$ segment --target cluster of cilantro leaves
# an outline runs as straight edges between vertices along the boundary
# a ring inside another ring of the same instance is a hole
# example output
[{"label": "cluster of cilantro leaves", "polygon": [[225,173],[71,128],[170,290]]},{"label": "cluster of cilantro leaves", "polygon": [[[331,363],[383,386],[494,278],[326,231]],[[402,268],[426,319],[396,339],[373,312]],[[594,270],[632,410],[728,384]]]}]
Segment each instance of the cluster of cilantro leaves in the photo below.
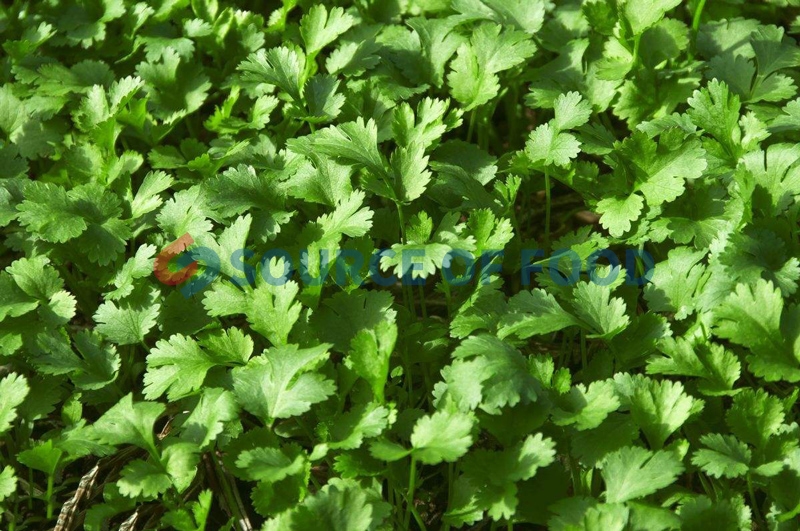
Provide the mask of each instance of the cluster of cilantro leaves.
[{"label": "cluster of cilantro leaves", "polygon": [[[800,31],[796,0],[355,0],[351,2],[188,0],[13,0],[0,6],[0,528],[11,530],[295,530],[472,529],[635,530],[797,530],[800,526],[800,432],[797,401],[800,378],[800,96],[800,49],[791,35]],[[219,277],[189,298],[152,275],[158,251],[186,234],[222,258]],[[589,278],[585,261],[600,249],[647,251],[655,260],[647,285]],[[452,252],[495,252],[490,273],[469,283],[451,282],[441,273]],[[369,261],[352,264],[337,249],[368,257],[375,249],[391,249],[380,269],[425,280],[423,285],[378,286],[368,280]],[[558,282],[570,264],[543,259],[529,284],[523,259],[531,249],[573,251],[585,264],[577,283]],[[262,268],[282,270],[281,260],[259,261],[267,250],[282,248],[319,281],[265,283]],[[337,257],[341,275],[320,261],[323,251]],[[252,284],[232,282],[245,268],[254,271]]]}]

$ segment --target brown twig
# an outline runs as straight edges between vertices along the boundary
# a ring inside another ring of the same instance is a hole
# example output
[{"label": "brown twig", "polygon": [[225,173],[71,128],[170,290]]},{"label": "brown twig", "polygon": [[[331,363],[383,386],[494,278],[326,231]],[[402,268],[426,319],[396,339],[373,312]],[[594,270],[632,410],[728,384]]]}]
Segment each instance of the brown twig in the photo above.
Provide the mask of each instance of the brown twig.
[{"label": "brown twig", "polygon": [[93,488],[99,473],[100,468],[99,464],[95,464],[91,470],[82,476],[77,489],[71,498],[63,506],[59,514],[56,525],[53,531],[70,531],[72,528],[72,522],[77,512],[79,503],[86,497],[90,497]]},{"label": "brown twig", "polygon": [[118,531],[134,531],[134,527],[139,517],[139,511],[137,508],[120,526]]}]

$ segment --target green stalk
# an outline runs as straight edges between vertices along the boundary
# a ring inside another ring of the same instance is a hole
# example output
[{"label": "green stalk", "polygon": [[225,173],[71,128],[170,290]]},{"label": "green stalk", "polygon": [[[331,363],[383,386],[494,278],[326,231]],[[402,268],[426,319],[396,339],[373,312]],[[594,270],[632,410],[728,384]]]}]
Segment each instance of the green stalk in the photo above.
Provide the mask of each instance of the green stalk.
[{"label": "green stalk", "polygon": [[419,285],[419,293],[421,301],[421,308],[422,316],[425,320],[428,317],[427,312],[425,297],[424,291],[424,287],[423,285]]},{"label": "green stalk", "polygon": [[16,526],[17,520],[19,516],[19,506],[20,498],[19,494],[16,490],[14,493],[13,514],[9,523],[9,531],[16,531]]},{"label": "green stalk", "polygon": [[414,511],[413,503],[416,484],[416,471],[417,465],[416,458],[412,456],[411,461],[407,494],[406,499],[406,514],[404,518],[404,528],[408,529],[413,509]]},{"label": "green stalk", "polygon": [[413,287],[404,285],[402,289],[407,290],[408,294],[409,303],[408,307],[412,316],[415,320],[417,319],[416,304],[413,292]]},{"label": "green stalk", "polygon": [[587,348],[586,341],[586,336],[585,332],[582,328],[580,331],[580,344],[581,350],[582,366],[585,371],[588,364]]},{"label": "green stalk", "polygon": [[634,48],[632,53],[633,55],[633,67],[635,68],[639,63],[639,54],[641,39],[641,34],[634,37]]},{"label": "green stalk", "polygon": [[212,451],[210,458],[220,486],[222,490],[222,495],[228,508],[230,516],[235,520],[239,529],[253,529],[250,525],[249,519],[245,513],[238,495],[234,490],[228,480],[228,475],[222,465]]},{"label": "green stalk", "polygon": [[[641,260],[636,260],[635,266],[636,268],[637,273],[640,277],[644,277],[645,271],[644,272],[644,267]],[[639,254],[640,258],[643,251],[644,243],[640,243],[638,247]]]},{"label": "green stalk", "polygon": [[690,61],[694,60],[694,56],[697,46],[697,32],[700,28],[700,20],[703,16],[703,8],[706,7],[706,0],[700,0],[694,10],[694,15],[692,18],[692,36],[693,38],[692,43],[687,54]]},{"label": "green stalk", "polygon": [[470,114],[468,129],[467,135],[466,142],[471,142],[474,130],[476,118],[476,109],[473,109]]},{"label": "green stalk", "polygon": [[551,198],[550,179],[548,170],[545,168],[544,172],[546,201],[545,212],[545,242],[547,249],[550,249],[550,241],[551,219]]},{"label": "green stalk", "polygon": [[748,492],[751,503],[753,510],[754,517],[759,529],[768,529],[761,515],[761,512],[756,501],[755,492],[752,483],[751,476],[748,472],[747,477],[747,484]]},{"label": "green stalk", "polygon": [[52,519],[54,511],[53,495],[54,485],[54,475],[49,473],[47,481],[47,485],[46,496],[47,500],[46,517],[48,520]]},{"label": "green stalk", "polygon": [[405,224],[405,220],[401,202],[396,202],[396,206],[399,220],[400,228],[401,241],[404,245],[406,243]]},{"label": "green stalk", "polygon": [[[416,319],[415,303],[411,286],[406,286],[401,277],[401,287],[403,292],[404,302],[411,315]],[[405,230],[405,219],[403,211],[402,204],[396,201],[396,205],[400,227],[401,243],[406,245],[407,241]]]},{"label": "green stalk", "polygon": [[187,130],[189,134],[192,139],[197,139],[198,135],[190,117],[186,117],[185,122],[187,129]]},{"label": "green stalk", "polygon": [[575,462],[575,458],[569,457],[569,465],[570,473],[572,481],[573,489],[573,495],[579,496],[583,494],[583,484],[580,477],[580,472]]},{"label": "green stalk", "polygon": [[417,524],[422,531],[427,531],[427,527],[425,526],[424,522],[416,509],[412,505],[411,509],[411,513],[417,523]]},{"label": "green stalk", "polygon": [[442,282],[442,288],[445,294],[446,302],[447,309],[448,319],[451,318],[452,308],[452,296],[449,284],[445,281],[446,282]]},{"label": "green stalk", "polygon": [[[452,503],[453,490],[454,478],[454,462],[448,463],[447,478],[448,483],[447,506],[448,511]],[[443,531],[449,531],[450,527],[449,523],[445,522],[443,526]]]},{"label": "green stalk", "polygon": [[696,8],[693,16],[692,25],[692,30],[696,37],[698,31],[702,16],[703,11],[707,0],[700,0]]}]

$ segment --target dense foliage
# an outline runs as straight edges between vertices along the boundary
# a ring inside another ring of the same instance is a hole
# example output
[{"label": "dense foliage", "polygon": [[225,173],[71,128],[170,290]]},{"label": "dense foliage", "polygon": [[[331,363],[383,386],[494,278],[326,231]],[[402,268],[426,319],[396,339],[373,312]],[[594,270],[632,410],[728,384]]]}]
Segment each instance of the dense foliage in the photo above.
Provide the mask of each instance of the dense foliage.
[{"label": "dense foliage", "polygon": [[[572,0],[356,0],[352,2],[187,0],[16,0],[0,5],[0,498],[3,530],[326,530],[492,528],[595,530],[748,529],[797,530],[800,517],[800,431],[797,402],[800,377],[800,201],[800,49],[790,35],[800,31],[793,0]],[[289,262],[291,281],[269,283]],[[482,257],[468,283],[468,255]],[[406,281],[381,282],[391,272]]]}]

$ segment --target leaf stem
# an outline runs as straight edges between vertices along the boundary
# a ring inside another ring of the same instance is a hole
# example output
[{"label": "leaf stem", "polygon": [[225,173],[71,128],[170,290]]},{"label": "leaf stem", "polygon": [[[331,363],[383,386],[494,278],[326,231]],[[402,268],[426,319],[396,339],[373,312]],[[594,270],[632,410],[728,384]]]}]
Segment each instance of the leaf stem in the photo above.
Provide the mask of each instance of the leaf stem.
[{"label": "leaf stem", "polygon": [[632,53],[633,55],[633,66],[634,68],[639,65],[639,59],[640,61],[639,53],[641,41],[641,34],[634,36],[634,48]]},{"label": "leaf stem", "polygon": [[[405,278],[406,273],[404,271],[400,280],[404,298],[404,302],[411,315],[416,319],[415,303],[413,293],[413,287],[406,285]],[[403,211],[402,205],[399,201],[395,202],[397,210],[400,227],[401,242],[404,246],[407,242],[405,228],[405,217]]]},{"label": "leaf stem", "polygon": [[[32,468],[28,468],[28,480],[30,485],[32,490],[34,483],[33,469]],[[33,498],[32,496],[28,496],[28,509],[32,511],[33,509]]]},{"label": "leaf stem", "polygon": [[551,190],[549,173],[547,168],[545,167],[544,173],[546,202],[545,209],[545,242],[547,249],[550,249],[551,211]]},{"label": "leaf stem", "polygon": [[580,332],[580,346],[581,350],[582,366],[585,371],[588,364],[587,348],[586,341],[586,335],[585,330],[581,329]]},{"label": "leaf stem", "polygon": [[695,10],[692,21],[692,29],[694,34],[696,35],[698,31],[702,16],[703,11],[707,0],[699,0],[698,4]]},{"label": "leaf stem", "polygon": [[406,499],[406,514],[404,520],[404,528],[408,529],[413,509],[414,496],[416,484],[417,463],[416,458],[412,456],[411,461],[409,475],[408,487]]},{"label": "leaf stem", "polygon": [[476,117],[476,113],[477,109],[473,109],[470,114],[466,142],[471,142],[475,126]]},{"label": "leaf stem", "polygon": [[[454,477],[454,462],[448,463],[447,476],[448,487],[447,500],[447,504],[446,509],[449,510],[451,506],[452,502],[453,493]],[[446,521],[443,526],[443,531],[449,531],[451,525]]]},{"label": "leaf stem", "polygon": [[54,511],[53,495],[54,485],[54,474],[48,474],[46,496],[47,500],[46,517],[48,520],[52,519]]},{"label": "leaf stem", "polygon": [[761,515],[761,513],[756,500],[755,493],[752,483],[751,475],[748,472],[747,477],[747,484],[748,492],[750,500],[753,510],[754,517],[759,529],[768,529]]}]

